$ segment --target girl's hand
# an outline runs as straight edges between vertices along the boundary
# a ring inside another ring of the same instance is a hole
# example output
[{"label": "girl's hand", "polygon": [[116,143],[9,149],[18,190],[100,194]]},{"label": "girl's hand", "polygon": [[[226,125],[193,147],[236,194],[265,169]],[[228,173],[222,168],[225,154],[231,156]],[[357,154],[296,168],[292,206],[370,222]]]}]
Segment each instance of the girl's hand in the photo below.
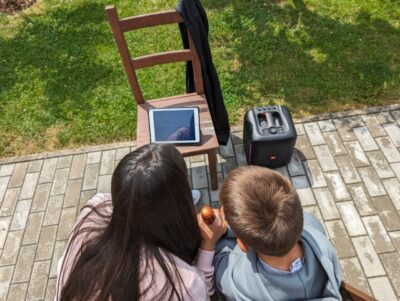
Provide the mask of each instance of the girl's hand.
[{"label": "girl's hand", "polygon": [[227,224],[224,219],[223,215],[221,214],[219,209],[213,209],[215,218],[212,224],[208,225],[205,223],[200,213],[197,215],[198,223],[201,233],[203,239],[200,248],[203,250],[210,251],[214,251],[215,245],[219,239],[227,230]]}]

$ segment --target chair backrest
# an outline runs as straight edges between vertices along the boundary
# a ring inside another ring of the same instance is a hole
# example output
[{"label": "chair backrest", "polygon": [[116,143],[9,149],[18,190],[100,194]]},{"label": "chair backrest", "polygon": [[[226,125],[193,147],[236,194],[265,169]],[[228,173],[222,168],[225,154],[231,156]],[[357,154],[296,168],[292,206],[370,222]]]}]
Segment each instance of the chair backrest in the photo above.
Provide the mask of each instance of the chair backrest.
[{"label": "chair backrest", "polygon": [[200,62],[191,37],[188,31],[189,45],[189,49],[162,52],[135,58],[132,58],[129,52],[126,41],[124,36],[124,32],[149,27],[168,24],[179,23],[183,23],[183,19],[179,13],[175,11],[168,11],[130,17],[119,19],[116,9],[114,5],[106,6],[107,15],[118,48],[131,89],[138,104],[144,103],[144,99],[137,78],[135,70],[142,68],[168,63],[192,61],[196,92],[198,94],[203,94],[204,92]]}]

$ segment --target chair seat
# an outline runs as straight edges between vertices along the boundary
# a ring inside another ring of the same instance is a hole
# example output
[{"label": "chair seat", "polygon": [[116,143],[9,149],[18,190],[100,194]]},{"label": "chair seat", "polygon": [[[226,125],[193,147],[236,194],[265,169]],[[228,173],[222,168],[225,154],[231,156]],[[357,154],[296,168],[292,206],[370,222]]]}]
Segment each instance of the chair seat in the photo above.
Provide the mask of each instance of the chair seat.
[{"label": "chair seat", "polygon": [[219,147],[206,99],[203,93],[201,96],[195,93],[187,94],[153,100],[137,106],[137,140],[136,142],[138,147],[150,143],[150,134],[148,114],[148,109],[159,108],[188,107],[198,107],[200,112],[201,145],[191,146],[181,146],[177,147],[180,152],[183,156],[189,156],[203,154],[208,151],[216,149]]}]

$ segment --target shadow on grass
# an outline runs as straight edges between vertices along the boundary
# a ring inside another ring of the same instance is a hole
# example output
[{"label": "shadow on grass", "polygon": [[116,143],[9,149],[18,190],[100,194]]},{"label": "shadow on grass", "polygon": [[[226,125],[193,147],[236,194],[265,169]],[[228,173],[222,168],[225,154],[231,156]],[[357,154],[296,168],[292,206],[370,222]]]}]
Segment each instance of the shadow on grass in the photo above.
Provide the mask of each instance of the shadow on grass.
[{"label": "shadow on grass", "polygon": [[259,105],[260,101],[265,103],[281,99],[295,114],[316,113],[344,108],[348,106],[379,105],[386,101],[400,100],[400,31],[383,19],[372,18],[367,12],[360,11],[353,23],[342,22],[333,18],[318,14],[308,9],[302,0],[295,0],[292,5],[278,5],[272,1],[259,0],[249,1],[205,1],[206,8],[224,11],[223,22],[233,30],[234,39],[218,37],[222,42],[233,47],[232,53],[238,57],[232,72],[224,82],[224,87],[228,86],[236,101],[246,101],[248,107]]}]

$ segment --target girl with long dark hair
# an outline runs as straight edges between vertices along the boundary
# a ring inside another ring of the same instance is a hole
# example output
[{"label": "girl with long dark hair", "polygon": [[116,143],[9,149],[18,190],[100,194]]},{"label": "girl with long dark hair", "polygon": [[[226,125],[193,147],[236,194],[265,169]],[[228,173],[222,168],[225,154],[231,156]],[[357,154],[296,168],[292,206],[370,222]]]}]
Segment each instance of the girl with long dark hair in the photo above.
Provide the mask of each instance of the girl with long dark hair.
[{"label": "girl with long dark hair", "polygon": [[180,153],[173,146],[164,144],[151,144],[142,147],[125,156],[117,166],[112,177],[111,194],[98,194],[89,200],[81,212],[73,229],[63,256],[59,261],[56,300],[66,301],[73,300],[93,300],[97,301],[114,300],[208,300],[213,291],[212,285],[213,269],[212,262],[215,243],[226,230],[226,225],[216,209],[216,219],[212,225],[207,225],[196,214],[188,181],[186,165]]}]

